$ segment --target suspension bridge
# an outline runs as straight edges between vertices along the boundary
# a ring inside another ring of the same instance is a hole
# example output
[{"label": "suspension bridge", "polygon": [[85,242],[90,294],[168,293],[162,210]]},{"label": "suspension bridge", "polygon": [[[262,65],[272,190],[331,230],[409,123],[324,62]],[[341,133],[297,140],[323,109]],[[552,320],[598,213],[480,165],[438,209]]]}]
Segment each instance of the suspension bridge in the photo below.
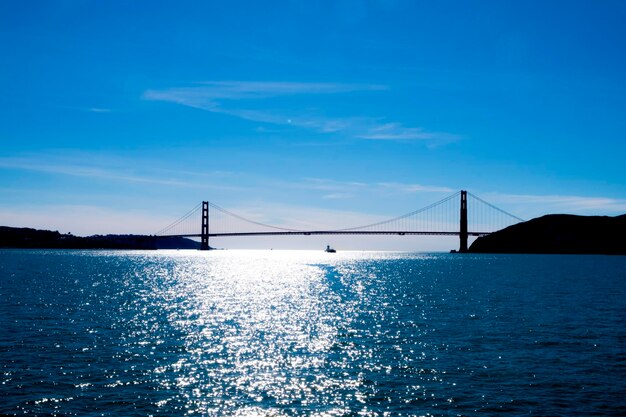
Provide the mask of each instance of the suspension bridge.
[{"label": "suspension bridge", "polygon": [[522,219],[489,203],[469,192],[461,190],[426,207],[386,220],[360,226],[345,228],[326,228],[300,229],[270,225],[263,222],[244,217],[207,201],[202,202],[178,219],[155,234],[160,237],[200,237],[200,250],[210,250],[209,241],[210,237],[225,237],[295,235],[427,235],[460,236],[459,252],[467,252],[469,236],[483,236],[522,221]]}]

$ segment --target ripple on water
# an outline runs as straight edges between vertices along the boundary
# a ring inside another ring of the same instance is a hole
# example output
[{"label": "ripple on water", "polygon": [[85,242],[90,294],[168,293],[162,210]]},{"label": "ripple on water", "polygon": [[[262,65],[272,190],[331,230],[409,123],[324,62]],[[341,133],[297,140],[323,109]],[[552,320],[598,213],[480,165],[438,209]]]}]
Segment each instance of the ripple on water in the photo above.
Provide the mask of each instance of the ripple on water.
[{"label": "ripple on water", "polygon": [[2,367],[0,414],[117,415],[388,415],[551,414],[591,414],[620,415],[624,410],[626,372],[624,260],[606,257],[558,257],[464,256],[387,253],[339,253],[331,257],[322,253],[288,251],[144,252],[0,251],[0,356]]}]

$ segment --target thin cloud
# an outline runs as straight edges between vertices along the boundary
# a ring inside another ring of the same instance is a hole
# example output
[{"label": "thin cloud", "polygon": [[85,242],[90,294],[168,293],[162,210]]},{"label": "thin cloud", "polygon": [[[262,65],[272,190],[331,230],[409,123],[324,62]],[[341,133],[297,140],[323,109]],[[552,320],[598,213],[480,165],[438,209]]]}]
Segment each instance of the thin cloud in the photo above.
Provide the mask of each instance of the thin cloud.
[{"label": "thin cloud", "polygon": [[430,186],[418,184],[406,184],[390,182],[377,183],[379,187],[397,191],[407,193],[425,192],[444,193],[452,193],[457,191],[453,189],[448,187],[434,186]]},{"label": "thin cloud", "polygon": [[611,213],[622,213],[626,212],[626,200],[606,197],[573,196],[559,195],[542,195],[502,194],[494,193],[492,194],[486,194],[485,198],[492,203],[505,204],[527,207],[531,210],[537,211],[538,209],[545,213],[563,213],[586,214]]},{"label": "thin cloud", "polygon": [[239,187],[210,184],[205,180],[191,181],[187,180],[181,180],[171,177],[166,178],[146,172],[138,174],[137,173],[125,171],[123,167],[112,164],[105,166],[86,165],[66,160],[61,160],[49,155],[41,155],[36,157],[26,158],[10,157],[0,158],[0,168],[31,171],[52,174],[99,179],[106,181],[114,181],[128,183],[141,183],[175,187],[198,188],[211,188],[225,190],[235,190],[240,189]]},{"label": "thin cloud", "polygon": [[201,83],[193,87],[174,88],[162,90],[149,90],[144,93],[144,98],[151,100],[159,100],[181,102],[187,101],[202,102],[210,102],[218,100],[257,99],[278,96],[302,94],[333,94],[360,91],[368,91],[385,90],[386,86],[371,84],[314,83],[282,82],[257,82],[235,81],[210,81]]},{"label": "thin cloud", "polygon": [[428,132],[421,128],[417,128],[405,127],[398,123],[386,123],[379,125],[375,125],[368,129],[365,133],[358,135],[359,138],[374,140],[439,140],[446,139],[449,141],[454,141],[459,139],[459,136],[443,132]]},{"label": "thin cloud", "polygon": [[353,195],[348,193],[330,193],[332,194],[327,194],[323,196],[322,195],[322,199],[328,199],[332,200],[343,199],[349,199],[353,197]]},{"label": "thin cloud", "polygon": [[287,188],[306,189],[324,192],[327,194],[322,195],[321,199],[330,199],[353,198],[365,194],[389,194],[389,192],[404,194],[427,193],[453,193],[458,191],[450,187],[391,182],[374,182],[370,183],[354,181],[342,181],[330,179],[316,178],[305,178],[301,181],[291,182],[281,182],[273,184],[278,187]]},{"label": "thin cloud", "polygon": [[[374,84],[310,83],[282,82],[255,82],[229,81],[217,82],[213,81],[198,84],[192,87],[174,88],[159,90],[148,90],[142,95],[145,100],[170,102],[214,113],[224,114],[246,120],[277,125],[293,126],[326,134],[340,132],[355,138],[373,140],[413,141],[417,140],[442,143],[458,140],[459,136],[444,132],[430,132],[418,127],[408,127],[398,122],[386,123],[375,117],[351,117],[335,118],[296,110],[291,115],[281,111],[244,108],[242,101],[266,99],[283,96],[333,94],[363,91],[375,91],[386,90],[385,86]],[[238,106],[232,106],[232,102],[238,102]]]},{"label": "thin cloud", "polygon": [[127,182],[137,182],[176,186],[185,186],[189,184],[176,180],[166,179],[162,179],[146,177],[129,174],[121,174],[113,170],[83,165],[51,164],[36,160],[20,158],[0,158],[0,167],[49,173],[80,177],[98,178],[108,180],[117,180]]},{"label": "thin cloud", "polygon": [[340,181],[328,179],[316,178],[305,178],[303,182],[294,183],[293,186],[299,188],[303,188],[326,191],[336,191],[340,192],[348,190],[362,189],[368,187],[367,183],[352,181]]}]

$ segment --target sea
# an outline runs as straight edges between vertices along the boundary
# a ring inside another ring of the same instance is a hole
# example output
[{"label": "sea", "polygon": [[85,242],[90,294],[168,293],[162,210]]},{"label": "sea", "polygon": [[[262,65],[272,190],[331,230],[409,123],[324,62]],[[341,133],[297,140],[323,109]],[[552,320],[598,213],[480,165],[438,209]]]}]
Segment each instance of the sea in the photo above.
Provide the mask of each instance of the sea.
[{"label": "sea", "polygon": [[132,251],[0,250],[0,415],[67,416],[511,416],[626,416],[626,256],[514,255],[379,252],[267,251]]}]

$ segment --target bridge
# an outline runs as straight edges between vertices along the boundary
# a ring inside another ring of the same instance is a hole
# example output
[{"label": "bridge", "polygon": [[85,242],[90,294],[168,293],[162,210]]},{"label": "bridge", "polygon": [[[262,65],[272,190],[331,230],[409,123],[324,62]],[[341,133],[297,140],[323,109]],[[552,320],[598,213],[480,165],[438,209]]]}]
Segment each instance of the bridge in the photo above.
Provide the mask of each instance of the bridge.
[{"label": "bridge", "polygon": [[386,220],[360,226],[345,228],[318,228],[304,229],[275,226],[236,214],[208,201],[203,201],[183,216],[155,234],[160,237],[199,237],[201,244],[200,250],[210,250],[209,241],[210,237],[277,236],[345,235],[425,235],[460,236],[459,252],[467,252],[469,236],[483,236],[524,220],[489,203],[469,192],[461,190],[426,207]]}]

